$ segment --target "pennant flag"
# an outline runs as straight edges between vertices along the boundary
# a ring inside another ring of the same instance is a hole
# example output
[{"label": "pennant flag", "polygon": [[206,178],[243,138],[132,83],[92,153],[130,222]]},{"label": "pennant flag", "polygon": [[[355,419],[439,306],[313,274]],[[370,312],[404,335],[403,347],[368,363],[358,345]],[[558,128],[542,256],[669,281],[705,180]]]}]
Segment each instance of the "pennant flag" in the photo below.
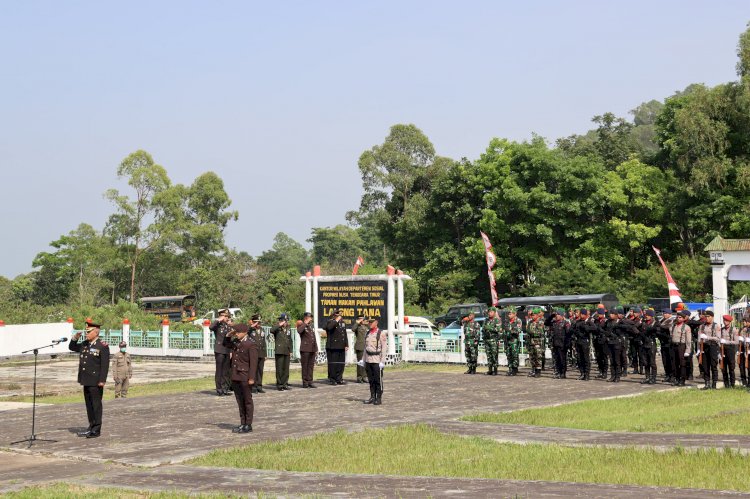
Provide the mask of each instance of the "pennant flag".
[{"label": "pennant flag", "polygon": [[661,256],[661,251],[653,245],[652,248],[656,254],[660,262],[665,274],[667,280],[670,303],[670,305],[683,302],[679,290],[666,265],[664,261]]},{"label": "pennant flag", "polygon": [[353,268],[352,272],[352,276],[357,275],[359,267],[364,264],[364,259],[360,256],[358,256]]},{"label": "pennant flag", "polygon": [[497,303],[498,299],[495,280],[492,270],[496,263],[496,258],[488,237],[484,232],[480,231],[480,233],[484,243],[486,254],[486,259],[488,270],[488,276],[490,284],[491,297],[493,306]]}]

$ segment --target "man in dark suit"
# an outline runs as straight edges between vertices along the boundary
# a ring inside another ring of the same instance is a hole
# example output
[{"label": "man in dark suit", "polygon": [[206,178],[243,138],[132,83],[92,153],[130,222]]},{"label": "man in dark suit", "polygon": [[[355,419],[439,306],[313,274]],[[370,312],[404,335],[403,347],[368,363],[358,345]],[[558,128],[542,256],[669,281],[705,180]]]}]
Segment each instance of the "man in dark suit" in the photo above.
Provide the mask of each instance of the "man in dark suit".
[{"label": "man in dark suit", "polygon": [[302,370],[302,374],[303,388],[316,388],[313,384],[313,372],[316,360],[318,349],[312,313],[305,312],[302,320],[298,320],[296,324],[297,332],[300,337],[300,358]]},{"label": "man in dark suit", "polygon": [[217,396],[229,395],[230,379],[229,380],[230,366],[229,349],[224,344],[224,340],[231,327],[231,323],[228,310],[224,309],[219,311],[218,319],[213,322],[209,328],[214,333],[215,339],[214,346],[215,360],[216,364],[215,371],[215,388]]},{"label": "man in dark suit", "polygon": [[265,393],[263,386],[263,380],[264,366],[267,355],[267,344],[266,339],[267,333],[263,331],[261,323],[261,318],[260,314],[254,314],[251,318],[248,335],[249,339],[255,343],[258,351],[257,355],[258,359],[257,364],[257,369],[255,375],[255,382],[252,389],[253,393]]},{"label": "man in dark suit", "polygon": [[233,429],[233,433],[248,433],[252,431],[252,425],[254,410],[251,387],[255,384],[255,374],[257,370],[258,356],[257,344],[248,338],[248,325],[240,324],[233,327],[223,341],[224,346],[232,351],[231,382],[238,406],[241,420],[240,425]]},{"label": "man in dark suit", "polygon": [[110,356],[109,346],[99,339],[100,325],[90,320],[86,320],[85,339],[82,343],[78,343],[81,333],[76,333],[70,340],[69,349],[80,354],[79,359],[78,382],[82,385],[89,424],[87,430],[77,434],[89,438],[95,438],[100,436],[102,421],[102,402],[104,386],[108,375]]},{"label": "man in dark suit", "polygon": [[336,309],[324,328],[327,333],[326,349],[328,364],[328,376],[330,384],[344,385],[343,375],[345,364],[345,353],[348,349],[348,337],[346,331],[346,325],[342,318],[341,310]]}]

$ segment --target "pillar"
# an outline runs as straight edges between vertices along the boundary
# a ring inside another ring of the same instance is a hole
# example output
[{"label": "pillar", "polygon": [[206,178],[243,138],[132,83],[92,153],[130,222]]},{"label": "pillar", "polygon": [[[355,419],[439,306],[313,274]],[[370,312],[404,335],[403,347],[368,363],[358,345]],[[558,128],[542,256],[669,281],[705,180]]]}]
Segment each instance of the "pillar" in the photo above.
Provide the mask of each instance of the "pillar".
[{"label": "pillar", "polygon": [[716,317],[720,317],[723,315],[728,313],[728,295],[727,270],[724,264],[713,264],[712,269],[713,292],[714,312]]},{"label": "pillar", "polygon": [[387,284],[388,296],[387,313],[388,315],[386,325],[387,323],[388,343],[388,355],[395,355],[396,351],[394,334],[396,318],[396,309],[395,304],[396,302],[394,276],[389,274]]},{"label": "pillar", "polygon": [[212,353],[211,336],[211,332],[209,328],[210,326],[210,321],[207,319],[202,322],[203,338],[203,355],[209,355]]},{"label": "pillar", "polygon": [[164,319],[162,323],[162,355],[167,356],[167,352],[169,345],[169,319]]},{"label": "pillar", "polygon": [[126,342],[129,347],[130,345],[129,334],[130,330],[130,326],[129,319],[125,318],[122,323],[122,341]]},{"label": "pillar", "polygon": [[406,331],[404,319],[404,280],[402,275],[397,275],[397,299],[398,321],[397,327],[399,331]]},{"label": "pillar", "polygon": [[321,347],[321,342],[318,318],[318,276],[314,276],[312,279],[312,310],[309,311],[313,314],[313,320],[315,332],[315,337],[318,350],[320,351]]}]

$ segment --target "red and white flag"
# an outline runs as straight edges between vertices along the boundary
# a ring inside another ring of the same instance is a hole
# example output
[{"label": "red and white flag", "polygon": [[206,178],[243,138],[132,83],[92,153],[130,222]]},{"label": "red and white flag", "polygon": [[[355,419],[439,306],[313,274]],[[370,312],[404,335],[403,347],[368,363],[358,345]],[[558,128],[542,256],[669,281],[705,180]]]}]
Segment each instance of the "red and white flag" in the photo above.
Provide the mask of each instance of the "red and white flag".
[{"label": "red and white flag", "polygon": [[484,243],[486,255],[486,259],[488,270],[488,277],[490,284],[490,288],[493,306],[497,303],[498,299],[495,280],[492,270],[496,263],[496,257],[492,249],[492,246],[487,235],[484,232],[480,231],[480,233]]},{"label": "red and white flag", "polygon": [[652,248],[656,254],[661,264],[665,274],[668,284],[668,288],[670,303],[672,305],[683,302],[679,290],[666,265],[664,261],[661,256],[661,251],[653,245]]},{"label": "red and white flag", "polygon": [[352,273],[352,275],[357,275],[360,266],[364,264],[364,261],[362,257],[358,256],[353,268]]}]

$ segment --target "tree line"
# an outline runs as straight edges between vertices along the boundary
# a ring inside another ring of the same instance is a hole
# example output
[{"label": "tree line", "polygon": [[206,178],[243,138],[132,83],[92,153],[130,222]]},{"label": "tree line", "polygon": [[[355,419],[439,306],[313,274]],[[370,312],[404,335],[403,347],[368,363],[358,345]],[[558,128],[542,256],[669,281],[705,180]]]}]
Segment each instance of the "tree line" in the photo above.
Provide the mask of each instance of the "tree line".
[{"label": "tree line", "polygon": [[[84,223],[59,237],[33,259],[33,272],[10,279],[0,277],[0,317],[8,322],[55,320],[94,313],[139,315],[134,301],[148,295],[197,294],[201,310],[226,306],[240,306],[269,316],[285,311],[301,315],[305,303],[299,276],[317,264],[328,274],[349,273],[358,255],[366,261],[359,273],[381,273],[389,263],[415,278],[406,286],[407,312],[433,315],[456,301],[490,301],[480,229],[489,235],[498,258],[494,273],[500,296],[615,292],[624,303],[641,303],[652,297],[666,297],[666,281],[650,246],[660,247],[686,300],[711,301],[710,269],[703,247],[718,234],[726,238],[750,236],[750,28],[738,37],[737,80],[711,87],[696,83],[666,98],[639,104],[626,119],[607,112],[594,117],[591,131],[550,141],[537,135],[523,142],[494,137],[476,160],[440,157],[426,135],[415,124],[394,124],[383,142],[363,152],[358,161],[363,190],[361,201],[338,226],[311,228],[309,248],[283,233],[277,234],[272,247],[256,257],[226,245],[223,231],[238,217],[219,175],[207,171],[188,185],[172,184],[166,169],[141,149],[124,158],[116,170],[117,177],[128,181],[128,192],[106,191],[113,210],[101,230]],[[732,283],[731,299],[750,293],[748,283]]]}]

